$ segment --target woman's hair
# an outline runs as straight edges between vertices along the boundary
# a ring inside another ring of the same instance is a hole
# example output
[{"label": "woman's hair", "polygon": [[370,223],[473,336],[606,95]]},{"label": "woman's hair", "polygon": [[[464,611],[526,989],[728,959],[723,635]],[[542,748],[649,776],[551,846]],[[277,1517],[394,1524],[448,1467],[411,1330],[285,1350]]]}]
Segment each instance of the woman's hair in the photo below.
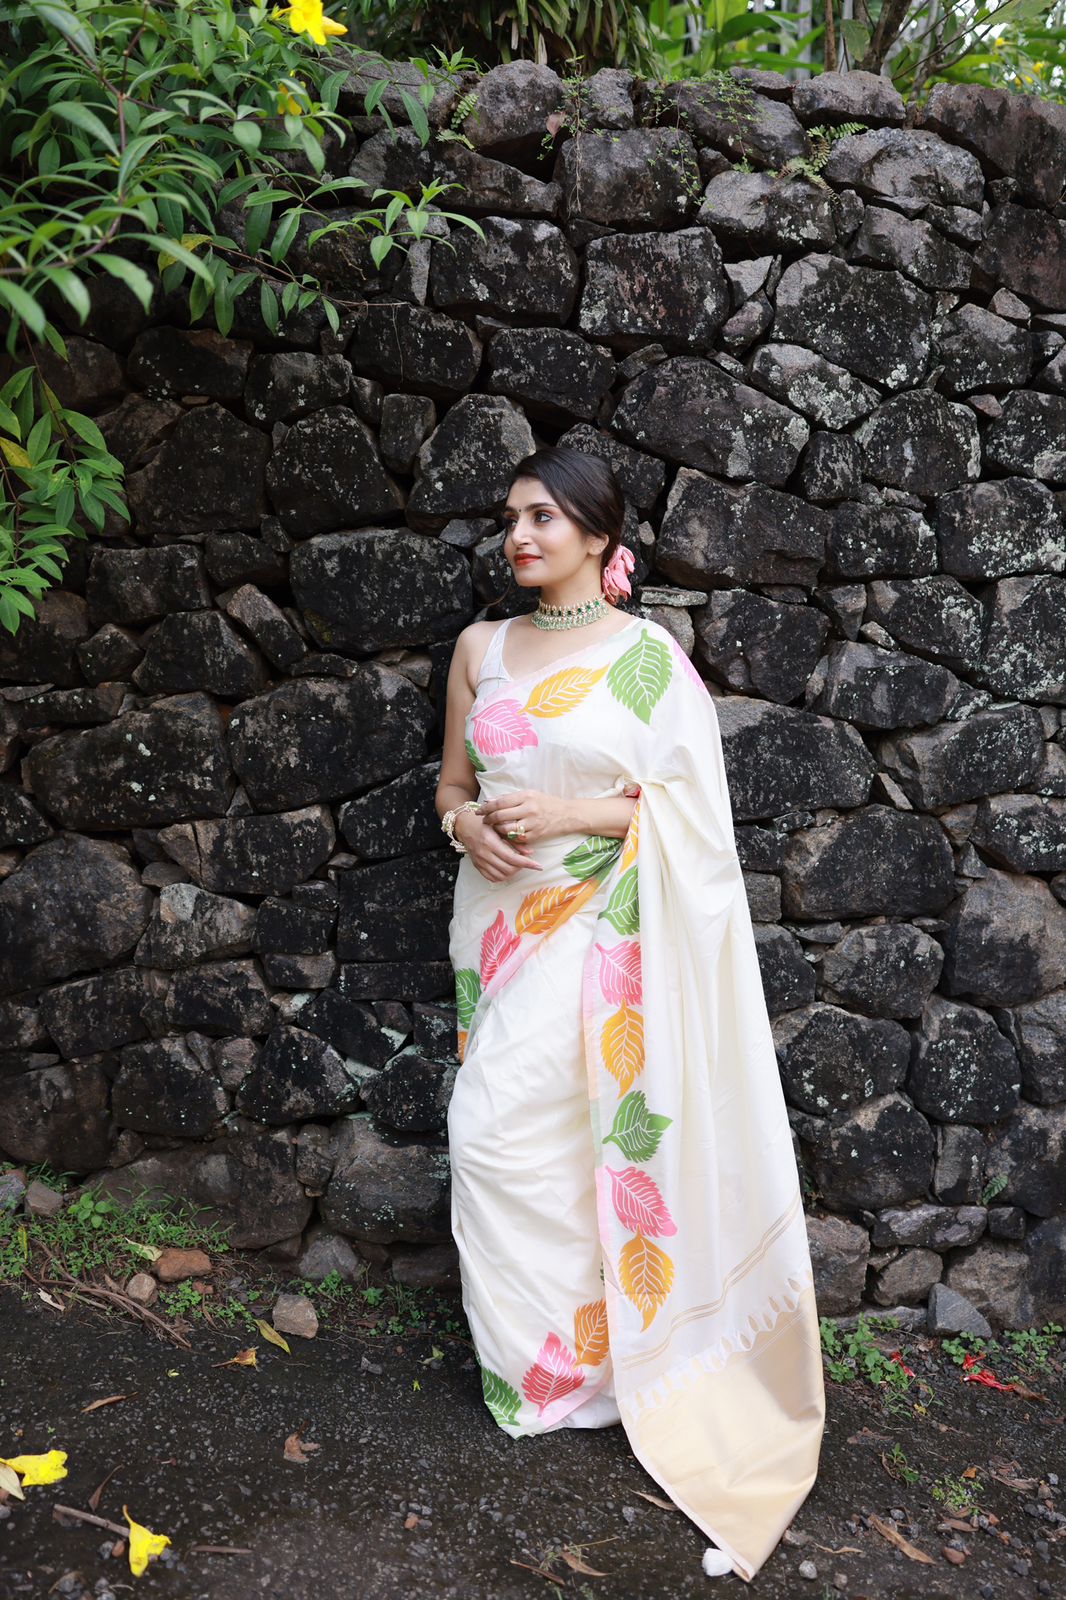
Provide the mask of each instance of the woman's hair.
[{"label": "woman's hair", "polygon": [[608,534],[608,541],[600,555],[601,574],[620,544],[625,515],[624,497],[612,468],[602,457],[566,445],[542,447],[521,460],[512,472],[510,484],[521,478],[534,478],[540,481],[552,499],[569,518],[590,534]]}]

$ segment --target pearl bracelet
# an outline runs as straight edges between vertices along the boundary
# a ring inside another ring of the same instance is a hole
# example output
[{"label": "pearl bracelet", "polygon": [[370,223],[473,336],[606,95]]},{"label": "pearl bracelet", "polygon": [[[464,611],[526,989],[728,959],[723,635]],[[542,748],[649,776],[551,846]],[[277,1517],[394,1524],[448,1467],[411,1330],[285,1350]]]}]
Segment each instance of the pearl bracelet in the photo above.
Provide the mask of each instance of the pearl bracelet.
[{"label": "pearl bracelet", "polygon": [[454,837],[454,826],[456,818],[461,811],[472,809],[476,811],[480,811],[480,800],[468,800],[457,807],[447,810],[441,821],[441,827],[446,833],[453,848],[460,853],[467,853],[467,847],[459,840]]}]

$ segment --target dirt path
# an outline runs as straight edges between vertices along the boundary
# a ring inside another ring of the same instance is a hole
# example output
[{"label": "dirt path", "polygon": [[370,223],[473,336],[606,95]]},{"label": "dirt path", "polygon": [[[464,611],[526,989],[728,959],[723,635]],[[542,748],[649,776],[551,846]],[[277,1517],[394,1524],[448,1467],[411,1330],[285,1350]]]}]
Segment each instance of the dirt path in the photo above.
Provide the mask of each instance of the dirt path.
[{"label": "dirt path", "polygon": [[[190,1327],[187,1351],[118,1316],[74,1305],[63,1315],[8,1284],[0,1288],[0,1453],[68,1450],[68,1478],[0,1506],[0,1593],[5,1600],[61,1594],[100,1599],[135,1591],[182,1600],[308,1600],[319,1593],[351,1600],[396,1600],[406,1596],[506,1600],[557,1593],[634,1600],[749,1593],[763,1600],[837,1595],[881,1600],[1066,1595],[1066,1438],[1061,1339],[1053,1367],[1027,1377],[1044,1402],[966,1382],[936,1341],[896,1335],[914,1375],[897,1416],[870,1383],[827,1381],[828,1421],[818,1481],[788,1533],[751,1586],[734,1576],[708,1580],[700,1569],[703,1536],[680,1514],[641,1497],[662,1492],[632,1459],[620,1427],[513,1441],[491,1423],[466,1340],[428,1336],[323,1332],[313,1340],[290,1339],[291,1355],[245,1333]],[[113,1536],[87,1524],[60,1525],[51,1514],[55,1502],[85,1509],[92,1493],[112,1471],[97,1508],[100,1515],[122,1524],[121,1508],[174,1542],[139,1580],[107,1551]],[[995,1519],[987,1526],[939,1529],[947,1512],[932,1490],[950,1482]],[[284,1440],[295,1432],[318,1447],[303,1465],[283,1459]],[[876,1518],[934,1559],[929,1566],[911,1558],[877,1530]],[[254,1341],[258,1367],[214,1367]],[[193,1544],[238,1545],[250,1554],[194,1554]],[[116,1393],[133,1397],[85,1414],[91,1401]],[[573,1570],[561,1547],[603,1576]],[[942,1552],[957,1539],[963,1564],[955,1566]]]}]

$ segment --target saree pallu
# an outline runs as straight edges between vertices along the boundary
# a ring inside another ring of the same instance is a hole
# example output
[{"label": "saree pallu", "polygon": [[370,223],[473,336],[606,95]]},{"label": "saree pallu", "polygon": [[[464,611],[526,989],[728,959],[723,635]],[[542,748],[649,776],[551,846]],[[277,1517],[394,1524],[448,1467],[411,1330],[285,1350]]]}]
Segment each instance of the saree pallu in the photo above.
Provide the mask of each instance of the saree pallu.
[{"label": "saree pallu", "polygon": [[453,1230],[460,1256],[463,1298],[491,1416],[512,1436],[621,1421],[635,1457],[748,1582],[771,1552],[816,1478],[825,1414],[820,1333],[800,1186],[740,865],[714,702],[679,645],[660,625],[637,617],[622,630],[525,677],[485,677],[465,722],[467,748],[484,799],[527,788],[587,799],[640,787],[625,838],[568,833],[531,846],[544,871],[524,867],[502,882],[487,881],[466,854],[460,859],[448,945],[456,980],[459,1068],[449,1112]]}]

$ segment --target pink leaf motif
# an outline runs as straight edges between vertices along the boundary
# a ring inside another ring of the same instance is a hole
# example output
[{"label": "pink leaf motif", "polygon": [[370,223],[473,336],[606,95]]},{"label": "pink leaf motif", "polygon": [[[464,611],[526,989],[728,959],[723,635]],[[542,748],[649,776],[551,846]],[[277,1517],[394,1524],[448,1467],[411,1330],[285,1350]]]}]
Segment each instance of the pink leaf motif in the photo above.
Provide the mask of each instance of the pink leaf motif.
[{"label": "pink leaf motif", "polygon": [[671,646],[687,675],[697,688],[707,693],[706,685],[700,677],[687,654],[675,639],[671,639]]},{"label": "pink leaf motif", "polygon": [[640,1004],[642,999],[641,955],[639,940],[634,939],[620,942],[609,948],[596,943],[595,948],[601,952],[599,980],[602,992],[606,999],[614,1004]]},{"label": "pink leaf motif", "polygon": [[503,699],[495,702],[473,717],[473,742],[480,753],[488,755],[497,755],[539,743],[536,731],[517,700]]},{"label": "pink leaf motif", "polygon": [[584,1380],[584,1373],[576,1367],[574,1354],[555,1333],[550,1333],[538,1353],[537,1359],[526,1372],[522,1382],[522,1389],[527,1398],[537,1406],[538,1414],[542,1415],[548,1406],[580,1387]]},{"label": "pink leaf motif", "polygon": [[632,1166],[620,1171],[607,1167],[612,1186],[612,1200],[616,1214],[624,1226],[646,1236],[665,1236],[677,1234],[676,1225],[658,1187],[648,1174]]},{"label": "pink leaf motif", "polygon": [[482,986],[487,985],[497,970],[519,946],[520,936],[514,933],[508,925],[501,909],[493,922],[483,933],[481,944],[481,956],[480,969]]}]

